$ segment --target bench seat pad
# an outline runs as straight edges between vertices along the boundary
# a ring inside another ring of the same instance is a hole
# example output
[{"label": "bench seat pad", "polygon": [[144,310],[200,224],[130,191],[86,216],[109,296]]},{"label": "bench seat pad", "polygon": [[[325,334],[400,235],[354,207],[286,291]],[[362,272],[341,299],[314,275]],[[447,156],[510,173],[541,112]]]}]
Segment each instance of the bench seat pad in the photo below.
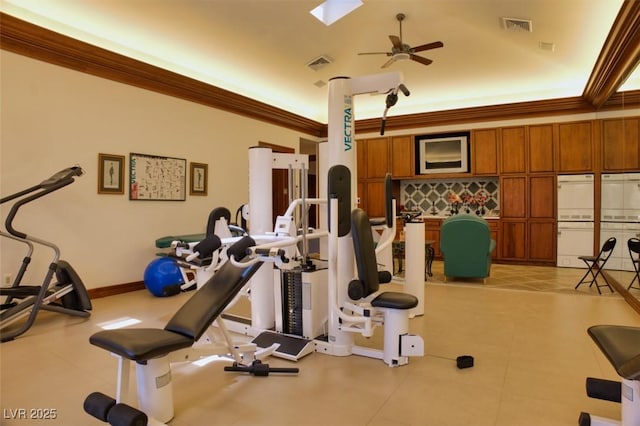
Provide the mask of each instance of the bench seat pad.
[{"label": "bench seat pad", "polygon": [[373,307],[396,309],[402,310],[411,309],[418,305],[418,299],[414,296],[410,294],[398,292],[383,292],[370,302]]},{"label": "bench seat pad", "polygon": [[631,380],[640,380],[640,327],[609,325],[597,325],[589,328],[588,333],[610,362],[618,374],[623,378]]},{"label": "bench seat pad", "polygon": [[177,350],[191,347],[194,343],[194,340],[181,334],[161,329],[145,328],[133,329],[104,330],[96,333],[90,337],[90,343],[128,359],[135,361],[144,361],[162,356]]}]

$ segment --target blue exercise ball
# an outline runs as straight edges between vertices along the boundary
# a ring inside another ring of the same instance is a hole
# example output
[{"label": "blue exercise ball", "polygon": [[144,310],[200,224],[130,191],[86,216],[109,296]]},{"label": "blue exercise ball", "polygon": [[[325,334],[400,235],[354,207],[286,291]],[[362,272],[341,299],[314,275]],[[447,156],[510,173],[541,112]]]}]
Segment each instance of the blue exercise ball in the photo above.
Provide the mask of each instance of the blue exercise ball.
[{"label": "blue exercise ball", "polygon": [[144,272],[144,283],[146,287],[154,296],[163,297],[173,295],[180,292],[180,286],[184,283],[180,269],[175,260],[167,257],[163,257],[154,260],[148,264]]}]

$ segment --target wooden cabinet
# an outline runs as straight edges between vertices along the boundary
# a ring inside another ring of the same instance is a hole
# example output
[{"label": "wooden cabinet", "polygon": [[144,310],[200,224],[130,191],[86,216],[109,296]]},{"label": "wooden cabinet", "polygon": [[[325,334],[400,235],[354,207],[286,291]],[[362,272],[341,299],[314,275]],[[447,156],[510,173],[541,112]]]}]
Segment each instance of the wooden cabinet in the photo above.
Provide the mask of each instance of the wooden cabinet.
[{"label": "wooden cabinet", "polygon": [[497,161],[498,145],[496,129],[483,129],[479,130],[475,130],[471,132],[471,146],[472,168],[472,173],[478,175],[496,175],[498,172]]},{"label": "wooden cabinet", "polygon": [[558,171],[562,173],[565,172],[577,172],[590,173],[594,171],[592,129],[592,121],[582,121],[584,122],[562,123],[558,125]]},{"label": "wooden cabinet", "polygon": [[496,242],[496,247],[492,254],[492,259],[496,259],[500,257],[500,248],[499,243],[500,245],[499,232],[499,220],[492,219],[487,221],[489,225],[491,239]]},{"label": "wooden cabinet", "polygon": [[502,259],[509,260],[522,261],[526,260],[527,255],[526,251],[527,221],[522,220],[502,219],[501,221],[500,244],[500,255]]},{"label": "wooden cabinet", "polygon": [[554,172],[554,159],[553,126],[550,124],[544,125],[528,126],[528,171],[532,173]]},{"label": "wooden cabinet", "polygon": [[526,176],[516,176],[514,177],[500,177],[500,201],[501,217],[510,218],[526,218],[526,198],[527,194],[526,187]]},{"label": "wooden cabinet", "polygon": [[556,246],[557,238],[555,222],[551,220],[542,221],[538,220],[530,220],[528,223],[528,241],[527,248],[529,261],[537,262],[556,263]]},{"label": "wooden cabinet", "polygon": [[436,241],[431,245],[434,249],[436,257],[440,257],[441,253],[439,249],[440,239],[440,229],[442,220],[436,219],[425,219],[425,240],[431,240]]},{"label": "wooden cabinet", "polygon": [[364,183],[366,195],[363,208],[367,213],[370,218],[377,218],[385,216],[385,185],[383,180],[379,181],[369,181]]},{"label": "wooden cabinet", "polygon": [[365,153],[366,169],[366,178],[385,178],[386,173],[390,172],[389,161],[389,139],[385,137],[381,138],[368,139],[364,141],[366,145]]},{"label": "wooden cabinet", "polygon": [[501,130],[500,149],[500,174],[519,173],[526,173],[526,152],[525,127],[513,127],[511,128],[504,128]]},{"label": "wooden cabinet", "polygon": [[393,178],[413,177],[415,173],[414,154],[414,140],[412,136],[399,136],[391,138],[391,171]]},{"label": "wooden cabinet", "polygon": [[540,176],[529,176],[529,217],[539,219],[543,218],[550,219],[554,219],[556,210],[555,205],[556,182],[554,175]]},{"label": "wooden cabinet", "polygon": [[640,143],[639,136],[640,118],[620,118],[616,119],[603,120],[602,125],[602,171],[623,171],[634,170],[640,168]]}]

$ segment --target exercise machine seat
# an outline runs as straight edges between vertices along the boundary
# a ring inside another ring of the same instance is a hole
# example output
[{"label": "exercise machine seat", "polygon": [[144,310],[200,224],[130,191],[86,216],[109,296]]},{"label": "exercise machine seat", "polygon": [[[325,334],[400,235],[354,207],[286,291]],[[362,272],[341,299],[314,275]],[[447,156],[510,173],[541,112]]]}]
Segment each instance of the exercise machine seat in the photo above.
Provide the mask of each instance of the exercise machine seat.
[{"label": "exercise machine seat", "polygon": [[446,218],[441,227],[441,234],[440,249],[444,258],[444,277],[485,278],[489,276],[491,265],[491,255],[497,244],[491,237],[489,226],[486,220],[475,215],[465,214],[460,214]]},{"label": "exercise machine seat", "polygon": [[[240,291],[262,264],[262,261],[243,268],[235,266],[230,262],[226,262],[175,314],[163,329],[144,328],[134,329],[105,330],[96,333],[90,337],[90,343],[128,359],[138,362],[142,362],[174,351],[192,346],[204,333],[207,329]],[[250,237],[246,236],[229,248],[228,254],[237,260],[241,260],[244,256],[247,248],[256,244]]]},{"label": "exercise machine seat", "polygon": [[[361,209],[354,209],[351,215],[351,229],[354,247],[358,276],[363,288],[363,292],[362,296],[366,297],[378,291],[380,284],[380,274],[377,268],[377,262],[370,221],[365,211]],[[410,294],[398,292],[382,292],[371,301],[371,305],[374,307],[396,309],[402,310],[411,309],[418,305],[418,299],[414,296]],[[390,277],[389,273],[383,275]]]},{"label": "exercise machine seat", "polygon": [[609,325],[597,325],[589,328],[588,333],[602,352],[605,355],[620,377],[630,380],[640,380],[640,327]]}]

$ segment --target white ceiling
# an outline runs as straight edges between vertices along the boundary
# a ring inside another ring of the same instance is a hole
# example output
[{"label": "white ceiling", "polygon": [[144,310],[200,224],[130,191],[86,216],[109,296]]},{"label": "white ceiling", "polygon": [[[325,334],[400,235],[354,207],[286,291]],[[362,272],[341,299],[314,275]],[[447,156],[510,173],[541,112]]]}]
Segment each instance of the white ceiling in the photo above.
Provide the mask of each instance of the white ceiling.
[{"label": "white ceiling", "polygon": [[[389,71],[402,71],[411,96],[401,97],[388,116],[515,102],[577,96],[581,95],[623,0],[364,0],[364,5],[327,28],[309,13],[321,0],[1,0],[3,12],[87,42],[185,75],[324,123],[327,119],[327,86],[319,88],[314,83],[336,76],[358,76]],[[413,61],[400,61],[383,70],[379,67],[389,59],[383,55],[360,56],[357,52],[390,51],[389,34],[400,35],[395,15],[401,11],[407,16],[403,24],[403,42],[415,46],[438,40],[444,42],[444,48],[418,53],[433,60],[433,64],[425,66]],[[356,99],[356,119],[380,117],[384,108],[384,96],[363,95]],[[532,20],[532,32],[505,31],[501,23],[502,16]],[[322,55],[329,57],[334,62],[319,71],[310,70],[306,64]],[[640,89],[640,72],[636,71],[623,88],[629,90]],[[555,44],[555,51],[540,49],[539,42]]]}]

